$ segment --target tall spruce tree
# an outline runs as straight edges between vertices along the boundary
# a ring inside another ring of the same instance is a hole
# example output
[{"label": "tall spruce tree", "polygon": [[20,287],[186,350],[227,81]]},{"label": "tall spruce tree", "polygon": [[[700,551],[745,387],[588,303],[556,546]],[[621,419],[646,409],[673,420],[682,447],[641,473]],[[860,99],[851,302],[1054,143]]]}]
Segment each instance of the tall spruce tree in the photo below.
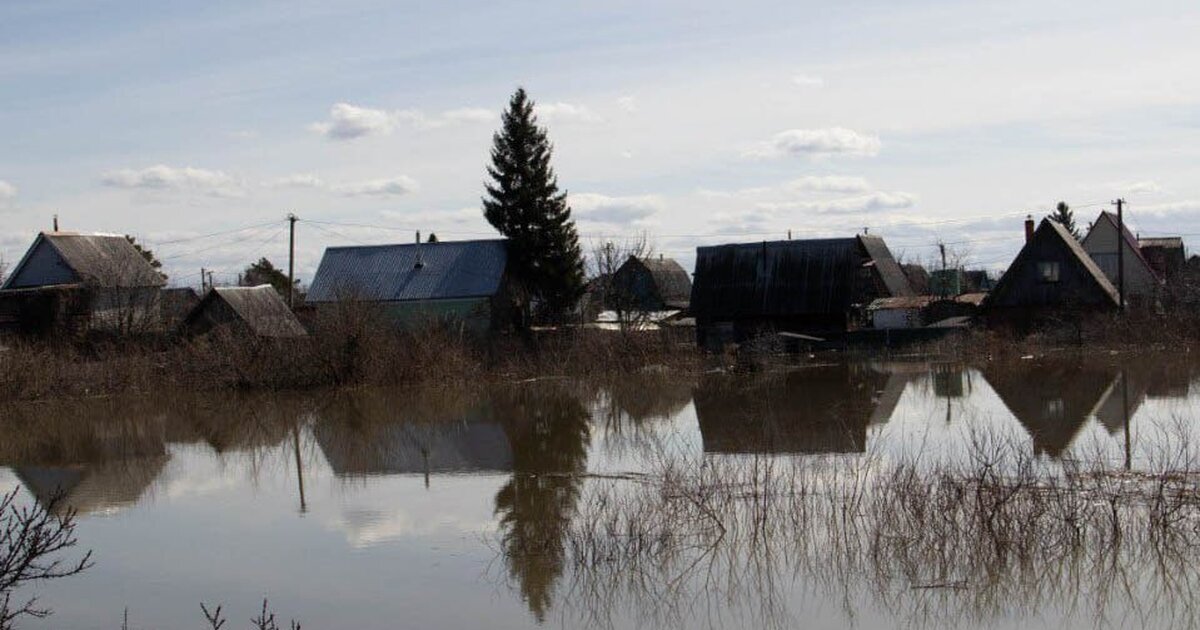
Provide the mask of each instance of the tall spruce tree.
[{"label": "tall spruce tree", "polygon": [[1081,240],[1081,235],[1075,223],[1073,212],[1066,202],[1060,201],[1057,205],[1055,211],[1048,217],[1061,225],[1078,240]]},{"label": "tall spruce tree", "polygon": [[545,129],[539,126],[534,111],[534,103],[522,88],[518,87],[502,117],[502,129],[495,134],[488,173],[492,181],[486,185],[486,195],[482,200],[485,219],[508,239],[509,264],[514,277],[530,298],[537,299],[546,315],[557,316],[575,305],[584,291],[584,267],[578,236],[565,193],[559,191],[556,176],[550,164],[552,148]]}]

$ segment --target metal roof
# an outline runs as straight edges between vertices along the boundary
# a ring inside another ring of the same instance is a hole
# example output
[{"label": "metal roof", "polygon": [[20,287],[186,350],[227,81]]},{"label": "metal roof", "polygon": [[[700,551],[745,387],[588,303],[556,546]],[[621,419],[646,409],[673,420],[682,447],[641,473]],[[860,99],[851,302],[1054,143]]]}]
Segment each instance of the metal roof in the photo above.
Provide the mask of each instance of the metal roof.
[{"label": "metal roof", "polygon": [[1174,236],[1176,237],[1158,237],[1138,238],[1138,245],[1143,248],[1148,247],[1177,248],[1182,249],[1184,245],[1182,237]]},{"label": "metal roof", "polygon": [[453,241],[432,243],[337,247],[327,248],[311,285],[306,301],[311,303],[336,301],[344,297],[372,301],[400,301],[445,299],[492,296],[499,290],[507,260],[506,240]]},{"label": "metal roof", "polygon": [[71,233],[67,232],[49,232],[39,234],[24,257],[12,271],[3,288],[19,288],[14,284],[33,254],[44,243],[52,247],[65,266],[83,283],[107,288],[158,287],[165,285],[164,277],[155,270],[129,241],[126,237],[120,235]]}]

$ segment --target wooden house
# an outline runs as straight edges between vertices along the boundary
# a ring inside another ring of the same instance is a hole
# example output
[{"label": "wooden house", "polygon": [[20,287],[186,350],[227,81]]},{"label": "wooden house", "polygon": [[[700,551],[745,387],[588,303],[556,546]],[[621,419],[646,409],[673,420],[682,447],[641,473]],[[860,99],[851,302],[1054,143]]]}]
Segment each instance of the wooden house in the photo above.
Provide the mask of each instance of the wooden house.
[{"label": "wooden house", "polygon": [[375,305],[400,328],[414,329],[432,322],[454,321],[477,333],[504,326],[513,316],[512,302],[507,286],[507,241],[499,239],[367,246],[332,247],[326,249],[306,297],[306,303],[320,310],[344,301],[359,301]]},{"label": "wooden house", "polygon": [[1026,226],[1027,242],[987,297],[983,305],[990,317],[1024,319],[1055,311],[1116,309],[1119,304],[1117,290],[1076,239],[1058,223],[1044,218],[1035,232],[1032,219],[1028,219]]},{"label": "wooden house", "polygon": [[696,321],[698,341],[702,347],[715,348],[726,342],[740,342],[769,332],[825,333],[845,331],[865,323],[867,305],[876,298],[914,295],[907,278],[881,237],[862,235],[845,238],[730,244],[698,248],[690,307]]},{"label": "wooden house", "polygon": [[0,288],[0,328],[31,334],[98,331],[124,333],[148,331],[160,327],[159,292],[165,281],[128,239],[120,235],[86,234],[63,232],[40,233]]},{"label": "wooden house", "polygon": [[1118,224],[1116,216],[1104,210],[1092,225],[1081,244],[1084,249],[1113,285],[1119,289],[1120,278],[1119,261],[1123,258],[1125,294],[1127,303],[1144,303],[1153,299],[1158,293],[1162,282],[1142,253],[1137,241],[1126,225],[1118,237]]},{"label": "wooden house", "polygon": [[607,307],[611,310],[631,310],[653,312],[687,309],[689,303],[692,285],[689,275],[674,259],[630,256],[613,274],[607,297]]},{"label": "wooden house", "polygon": [[226,330],[234,334],[276,338],[298,337],[305,336],[307,332],[291,310],[271,285],[262,285],[254,287],[213,287],[185,318],[182,327],[187,334],[204,334],[217,330]]}]

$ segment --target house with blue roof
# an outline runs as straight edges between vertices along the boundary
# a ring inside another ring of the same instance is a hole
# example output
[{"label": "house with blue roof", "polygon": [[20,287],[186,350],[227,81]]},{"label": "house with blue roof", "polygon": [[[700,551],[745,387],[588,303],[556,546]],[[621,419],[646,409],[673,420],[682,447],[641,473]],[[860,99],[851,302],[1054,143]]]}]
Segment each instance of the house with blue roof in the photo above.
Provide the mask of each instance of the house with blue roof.
[{"label": "house with blue roof", "polygon": [[376,304],[402,328],[413,329],[435,322],[459,322],[468,330],[479,333],[501,328],[509,321],[512,311],[507,278],[507,242],[502,239],[383,245],[331,247],[326,249],[306,297],[306,303],[319,309],[342,301],[356,301]]}]

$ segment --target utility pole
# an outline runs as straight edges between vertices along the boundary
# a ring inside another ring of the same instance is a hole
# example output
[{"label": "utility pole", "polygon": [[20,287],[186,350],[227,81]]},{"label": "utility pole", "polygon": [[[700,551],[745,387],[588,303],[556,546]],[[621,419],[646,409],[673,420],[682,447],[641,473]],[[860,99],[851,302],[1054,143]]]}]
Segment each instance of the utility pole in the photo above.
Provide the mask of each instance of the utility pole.
[{"label": "utility pole", "polygon": [[294,285],[294,259],[295,237],[295,225],[297,221],[297,216],[293,213],[289,213],[287,219],[289,222],[289,242],[288,297],[287,301],[289,308],[294,308],[294,296],[295,292]]},{"label": "utility pole", "polygon": [[54,213],[53,218],[53,231],[58,233],[59,229],[58,215]]},{"label": "utility pole", "polygon": [[201,293],[203,294],[206,290],[207,275],[205,268],[202,267],[200,271],[201,279]]},{"label": "utility pole", "polygon": [[1126,306],[1125,287],[1124,244],[1124,236],[1123,207],[1125,202],[1121,197],[1114,202],[1117,208],[1117,247],[1118,281],[1119,303],[1120,308],[1123,312]]}]

